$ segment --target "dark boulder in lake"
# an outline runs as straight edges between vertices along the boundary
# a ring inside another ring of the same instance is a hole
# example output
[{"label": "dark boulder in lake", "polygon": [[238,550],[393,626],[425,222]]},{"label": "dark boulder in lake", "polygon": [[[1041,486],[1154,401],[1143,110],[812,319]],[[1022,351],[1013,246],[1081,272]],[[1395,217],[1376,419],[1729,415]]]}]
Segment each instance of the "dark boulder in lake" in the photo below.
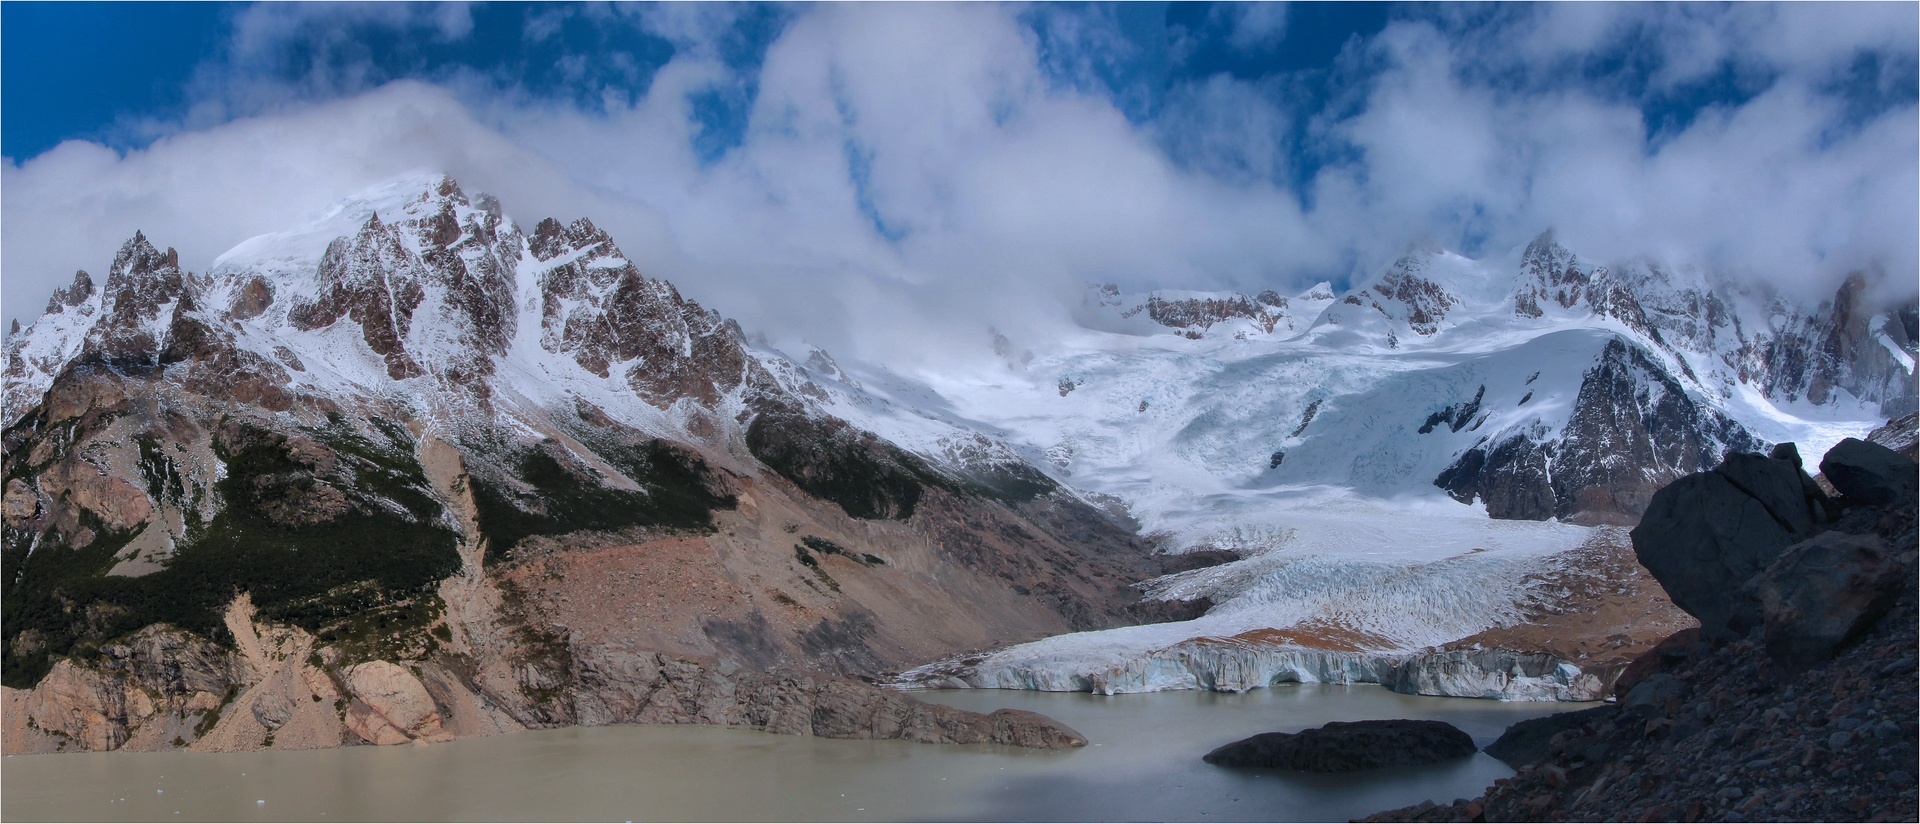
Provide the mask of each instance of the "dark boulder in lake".
[{"label": "dark boulder in lake", "polygon": [[1202,758],[1209,763],[1229,767],[1277,768],[1311,772],[1346,772],[1392,766],[1415,766],[1465,757],[1478,751],[1469,735],[1445,722],[1426,720],[1370,720],[1353,722],[1332,722],[1322,727],[1294,733],[1269,732],[1219,747]]}]

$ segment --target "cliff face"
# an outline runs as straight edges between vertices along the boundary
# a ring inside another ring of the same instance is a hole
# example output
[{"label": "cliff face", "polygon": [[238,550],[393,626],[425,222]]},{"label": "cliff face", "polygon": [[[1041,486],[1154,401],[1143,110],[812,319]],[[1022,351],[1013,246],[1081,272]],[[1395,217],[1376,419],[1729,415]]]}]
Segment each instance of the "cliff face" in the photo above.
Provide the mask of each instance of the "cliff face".
[{"label": "cliff face", "polygon": [[[1763,444],[1738,423],[1694,397],[1661,364],[1638,347],[1615,338],[1606,345],[1597,363],[1584,373],[1567,423],[1558,433],[1516,432],[1467,449],[1434,482],[1464,504],[1480,498],[1494,518],[1543,520],[1552,517],[1633,524],[1657,489],[1679,476],[1711,467],[1728,451],[1753,451]],[[1461,412],[1461,423],[1473,413]]]},{"label": "cliff face", "polygon": [[1066,746],[1075,737],[1030,718],[955,714],[850,680],[972,648],[1127,621],[1135,582],[1152,574],[1145,544],[999,445],[959,429],[942,437],[950,451],[917,454],[827,412],[838,379],[749,346],[737,327],[639,272],[592,223],[544,221],[525,236],[486,195],[468,197],[449,179],[418,179],[349,202],[310,228],[250,240],[197,276],[137,235],[116,256],[102,289],[82,272],[33,327],[9,341],[5,403],[4,658],[6,751],[295,748],[434,740],[536,726],[633,721],[728,723],[826,735]]}]

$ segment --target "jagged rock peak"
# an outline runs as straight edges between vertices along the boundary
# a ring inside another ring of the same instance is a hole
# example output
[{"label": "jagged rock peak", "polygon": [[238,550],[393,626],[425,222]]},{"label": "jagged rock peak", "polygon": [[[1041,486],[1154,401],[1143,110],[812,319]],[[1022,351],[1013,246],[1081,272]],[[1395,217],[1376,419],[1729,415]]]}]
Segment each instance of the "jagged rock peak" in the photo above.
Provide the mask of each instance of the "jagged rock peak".
[{"label": "jagged rock peak", "polygon": [[67,307],[80,305],[95,295],[95,287],[89,274],[83,269],[75,272],[74,280],[69,286],[56,289],[50,298],[46,311],[47,314],[61,313]]},{"label": "jagged rock peak", "polygon": [[169,269],[178,270],[178,254],[171,246],[162,254],[148,240],[141,231],[136,230],[135,235],[123,245],[116,255],[109,273],[109,291],[113,289],[114,277],[131,277],[164,272]]},{"label": "jagged rock peak", "polygon": [[1523,252],[1514,300],[1516,314],[1528,317],[1540,317],[1543,313],[1541,301],[1550,300],[1565,309],[1570,308],[1580,301],[1584,289],[1589,283],[1589,275],[1581,270],[1577,256],[1556,241],[1553,229],[1549,228],[1536,237]]},{"label": "jagged rock peak", "polygon": [[538,260],[546,261],[567,253],[592,251],[617,257],[621,254],[605,231],[598,228],[587,218],[583,217],[563,227],[559,220],[549,217],[538,223],[529,242],[529,249]]},{"label": "jagged rock peak", "polygon": [[1406,307],[1404,319],[1412,331],[1424,336],[1434,335],[1449,309],[1460,304],[1461,300],[1440,284],[1426,276],[1428,265],[1428,254],[1409,254],[1396,261],[1393,267],[1371,290],[1388,299],[1401,301]]}]

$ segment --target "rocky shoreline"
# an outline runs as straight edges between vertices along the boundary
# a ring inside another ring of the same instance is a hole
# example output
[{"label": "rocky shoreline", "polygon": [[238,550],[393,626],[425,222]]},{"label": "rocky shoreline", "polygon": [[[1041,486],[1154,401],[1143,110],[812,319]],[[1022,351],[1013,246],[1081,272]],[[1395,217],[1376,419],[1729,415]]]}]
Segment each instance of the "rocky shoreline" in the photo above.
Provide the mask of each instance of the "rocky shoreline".
[{"label": "rocky shoreline", "polygon": [[[438,657],[405,665],[379,660],[333,668],[312,651],[313,639],[297,629],[250,625],[243,603],[229,614],[242,642],[233,654],[178,630],[155,626],[107,649],[93,667],[63,661],[32,690],[3,689],[6,754],[106,751],[313,749],[364,744],[424,744],[545,726],[535,707],[504,705],[453,657]],[[574,680],[559,698],[572,725],[695,724],[743,727],[774,733],[848,739],[898,739],[925,743],[994,744],[1041,749],[1085,747],[1086,737],[1044,715],[1016,710],[976,713],[927,702],[859,681],[812,673],[750,671],[730,662],[624,649],[579,649]],[[539,678],[529,667],[520,676]]]}]

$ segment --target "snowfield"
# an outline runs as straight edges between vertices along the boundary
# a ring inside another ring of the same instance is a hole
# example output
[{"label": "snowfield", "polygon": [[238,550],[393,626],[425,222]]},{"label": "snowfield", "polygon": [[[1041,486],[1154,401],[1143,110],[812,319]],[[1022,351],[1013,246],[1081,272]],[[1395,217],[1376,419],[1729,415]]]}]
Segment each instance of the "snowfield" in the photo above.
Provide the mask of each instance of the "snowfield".
[{"label": "snowfield", "polygon": [[[1441,252],[1426,271],[1446,277],[1459,302],[1432,336],[1415,333],[1388,311],[1331,300],[1324,285],[1288,301],[1288,308],[1270,333],[1259,323],[1234,318],[1213,324],[1197,339],[1125,311],[1147,297],[1097,291],[1078,315],[1081,324],[1024,365],[1010,362],[970,375],[929,375],[914,383],[877,369],[853,367],[868,394],[901,402],[841,413],[897,441],[928,451],[895,411],[904,408],[991,434],[1080,490],[1117,499],[1169,553],[1221,548],[1242,554],[1240,561],[1160,578],[1143,586],[1150,597],[1166,600],[1210,599],[1213,607],[1199,619],[1063,635],[903,673],[901,684],[1122,692],[1191,688],[1247,688],[1285,680],[1380,680],[1411,653],[1518,620],[1522,578],[1587,540],[1593,527],[1546,521],[1491,520],[1481,504],[1459,504],[1433,482],[1464,449],[1514,431],[1550,441],[1570,419],[1585,376],[1610,340],[1629,340],[1660,357],[1696,400],[1721,410],[1767,442],[1795,441],[1814,460],[1844,437],[1860,436],[1886,420],[1878,405],[1843,396],[1825,405],[1773,402],[1708,354],[1661,346],[1610,316],[1551,310],[1539,318],[1516,317],[1499,261],[1485,265]],[[1309,640],[1292,656],[1270,651],[1196,657],[1191,638],[1223,639],[1256,629],[1334,628],[1360,639],[1358,653],[1315,652]],[[1575,668],[1541,680],[1441,686],[1445,694],[1566,699]],[[1432,425],[1432,415],[1471,404],[1481,412],[1469,426]],[[1163,293],[1166,300],[1232,299],[1228,293]]]}]

